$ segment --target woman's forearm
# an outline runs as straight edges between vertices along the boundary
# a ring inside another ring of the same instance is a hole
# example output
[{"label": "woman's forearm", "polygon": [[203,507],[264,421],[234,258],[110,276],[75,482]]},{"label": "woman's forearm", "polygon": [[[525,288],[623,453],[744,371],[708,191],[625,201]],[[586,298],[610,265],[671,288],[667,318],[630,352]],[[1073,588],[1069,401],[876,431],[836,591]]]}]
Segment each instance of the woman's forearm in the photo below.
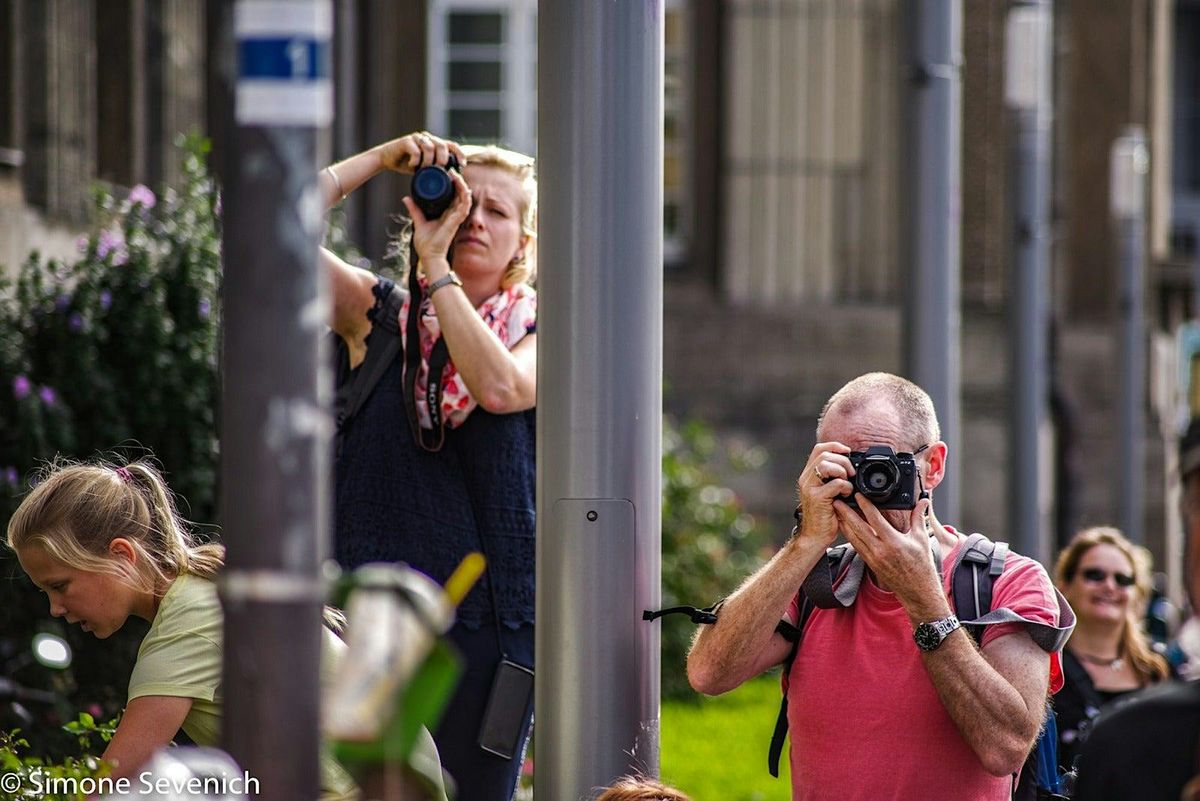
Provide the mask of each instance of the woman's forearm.
[{"label": "woman's forearm", "polygon": [[319,181],[326,210],[335,206],[364,183],[384,169],[379,147],[374,147],[321,170],[319,177]]}]

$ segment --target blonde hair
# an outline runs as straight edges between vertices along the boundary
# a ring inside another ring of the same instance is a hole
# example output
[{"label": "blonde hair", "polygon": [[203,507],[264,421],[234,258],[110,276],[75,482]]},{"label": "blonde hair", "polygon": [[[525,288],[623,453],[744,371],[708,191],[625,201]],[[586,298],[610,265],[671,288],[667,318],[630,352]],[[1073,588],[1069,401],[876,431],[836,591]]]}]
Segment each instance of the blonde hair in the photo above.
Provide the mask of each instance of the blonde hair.
[{"label": "blonde hair", "polygon": [[[113,574],[140,591],[159,592],[175,578],[186,573],[212,580],[224,564],[224,545],[198,541],[178,512],[174,497],[159,470],[149,459],[141,459],[122,466],[102,460],[82,463],[59,460],[48,466],[35,486],[10,519],[7,530],[7,545],[16,552],[37,545],[53,558],[74,569]],[[109,556],[109,544],[118,537],[127,540],[137,553],[140,570],[132,570],[122,561]]]},{"label": "blonde hair", "polygon": [[1141,624],[1141,616],[1149,599],[1151,587],[1151,557],[1146,549],[1133,544],[1114,526],[1098,526],[1079,531],[1059,555],[1055,567],[1055,582],[1065,594],[1067,585],[1075,578],[1084,555],[1097,545],[1109,545],[1121,552],[1132,566],[1135,583],[1130,589],[1133,598],[1127,609],[1122,631],[1119,652],[1127,657],[1135,671],[1143,681],[1156,682],[1166,678],[1170,672],[1166,660],[1152,649]]},{"label": "blonde hair", "polygon": [[940,440],[940,428],[933,402],[928,394],[913,382],[893,374],[882,372],[875,372],[862,375],[848,382],[827,401],[818,418],[817,431],[821,432],[825,419],[834,409],[843,415],[855,412],[878,400],[886,401],[900,418],[903,430],[913,441],[908,448],[912,450]]},{"label": "blonde hair", "polygon": [[[518,212],[522,233],[529,238],[524,250],[523,257],[510,263],[501,279],[501,289],[507,289],[522,283],[531,284],[536,278],[537,202],[537,187],[535,161],[532,157],[494,145],[463,145],[462,150],[467,159],[467,166],[478,166],[496,168],[516,178],[521,190]],[[404,228],[388,252],[388,257],[399,259],[402,276],[406,276],[408,267],[406,260],[411,236],[411,221],[406,221]]]},{"label": "blonde hair", "polygon": [[649,778],[637,776],[627,776],[620,779],[604,791],[597,797],[595,801],[691,801],[687,795],[680,791],[667,786],[656,780]]}]

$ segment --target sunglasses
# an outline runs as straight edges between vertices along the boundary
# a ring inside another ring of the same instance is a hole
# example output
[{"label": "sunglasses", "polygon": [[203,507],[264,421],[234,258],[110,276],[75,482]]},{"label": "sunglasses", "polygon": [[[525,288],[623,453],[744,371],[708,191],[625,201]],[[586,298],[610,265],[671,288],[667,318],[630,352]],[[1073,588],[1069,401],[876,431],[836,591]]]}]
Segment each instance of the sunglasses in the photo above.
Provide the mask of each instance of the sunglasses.
[{"label": "sunglasses", "polygon": [[1135,577],[1129,573],[1114,572],[1110,573],[1104,570],[1097,568],[1089,568],[1081,571],[1081,575],[1084,580],[1090,583],[1101,584],[1111,575],[1118,586],[1125,588],[1133,586],[1135,582]]}]

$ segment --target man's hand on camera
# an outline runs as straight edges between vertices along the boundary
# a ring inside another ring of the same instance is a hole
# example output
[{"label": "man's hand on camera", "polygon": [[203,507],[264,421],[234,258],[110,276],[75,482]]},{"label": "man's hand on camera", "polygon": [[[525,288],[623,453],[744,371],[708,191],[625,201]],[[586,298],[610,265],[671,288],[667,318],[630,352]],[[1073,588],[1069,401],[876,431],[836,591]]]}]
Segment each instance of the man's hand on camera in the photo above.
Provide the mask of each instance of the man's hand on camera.
[{"label": "man's hand on camera", "polygon": [[402,200],[413,222],[412,244],[417,253],[425,277],[430,281],[435,281],[446,275],[450,268],[448,253],[459,228],[470,212],[472,200],[472,193],[462,176],[452,172],[451,176],[456,188],[456,197],[450,207],[438,219],[428,220],[411,198],[406,196]]},{"label": "man's hand on camera", "polygon": [[842,531],[884,588],[896,594],[909,614],[949,613],[947,603],[932,557],[925,522],[930,503],[928,499],[920,500],[911,512],[907,531],[897,530],[871,501],[860,493],[856,498],[861,514],[842,501],[836,501],[833,505]]},{"label": "man's hand on camera", "polygon": [[817,443],[797,481],[797,489],[802,513],[798,537],[817,540],[826,546],[836,538],[839,526],[838,518],[834,511],[833,501],[841,496],[848,496],[854,487],[848,479],[855,472],[847,455],[851,449],[840,442]]},{"label": "man's hand on camera", "polygon": [[377,147],[381,168],[411,175],[420,166],[439,165],[445,166],[451,154],[455,156],[460,166],[464,166],[468,161],[457,143],[434,136],[426,132],[417,132],[390,141]]}]

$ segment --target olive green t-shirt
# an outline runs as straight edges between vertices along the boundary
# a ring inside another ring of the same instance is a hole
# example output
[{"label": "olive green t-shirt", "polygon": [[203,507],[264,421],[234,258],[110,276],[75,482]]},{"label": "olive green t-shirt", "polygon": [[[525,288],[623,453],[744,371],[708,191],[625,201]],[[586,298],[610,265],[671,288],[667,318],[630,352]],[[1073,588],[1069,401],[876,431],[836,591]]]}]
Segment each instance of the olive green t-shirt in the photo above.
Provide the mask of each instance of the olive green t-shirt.
[{"label": "olive green t-shirt", "polygon": [[[199,746],[218,746],[221,724],[223,615],[215,584],[209,580],[185,574],[175,579],[162,599],[149,630],[141,644],[129,684],[128,700],[148,696],[188,697],[194,701],[181,729]],[[321,756],[322,801],[346,801],[360,797],[358,790],[351,778],[331,756],[323,750]],[[331,630],[324,628],[320,683],[326,687],[345,645]]]}]

